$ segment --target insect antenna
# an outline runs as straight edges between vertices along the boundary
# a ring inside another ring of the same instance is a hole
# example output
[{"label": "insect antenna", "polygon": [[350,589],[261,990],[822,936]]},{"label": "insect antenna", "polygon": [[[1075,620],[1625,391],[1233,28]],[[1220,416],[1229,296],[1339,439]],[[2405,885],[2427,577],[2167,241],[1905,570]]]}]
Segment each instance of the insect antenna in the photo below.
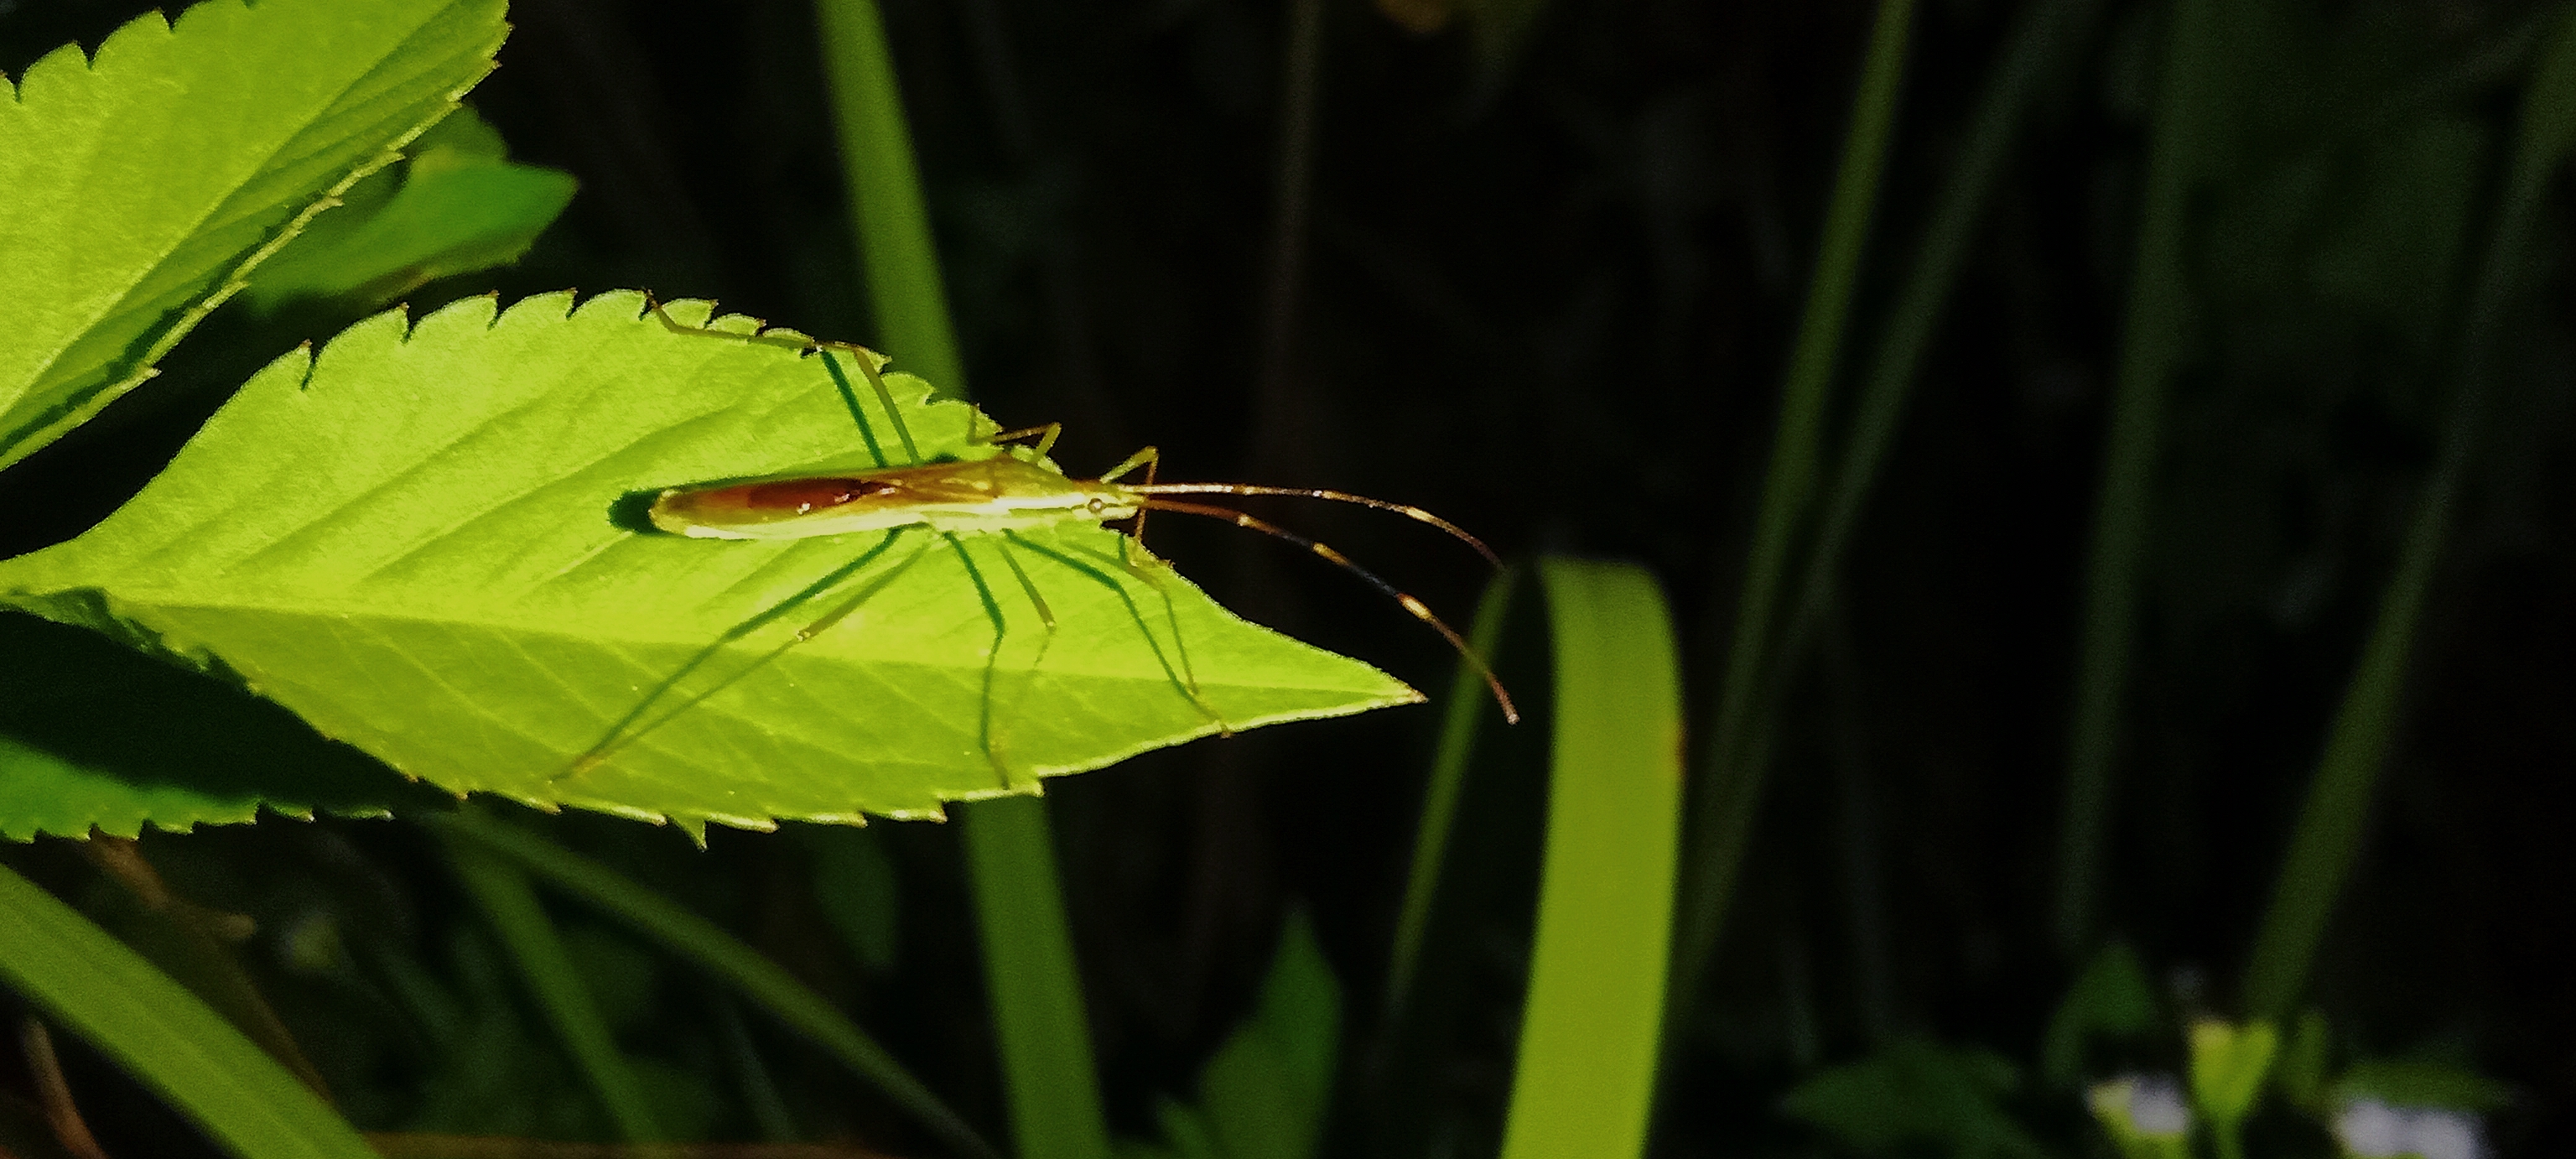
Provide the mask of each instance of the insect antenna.
[{"label": "insect antenna", "polygon": [[1471,547],[1499,570],[1503,562],[1484,542],[1464,529],[1425,509],[1335,490],[1290,488],[1231,483],[1148,483],[1129,486],[1131,491],[1149,495],[1178,494],[1221,494],[1300,497],[1340,502],[1396,513],[1438,528]]},{"label": "insect antenna", "polygon": [[[1147,499],[1140,502],[1143,509],[1172,511],[1221,519],[1295,544],[1363,579],[1438,632],[1485,681],[1508,722],[1517,724],[1519,715],[1505,687],[1469,643],[1416,598],[1361,567],[1332,547],[1231,508],[1182,501]],[[1484,546],[1463,531],[1455,532],[1482,550]],[[1176,484],[1180,487],[1231,487],[1236,485]],[[1281,493],[1304,494],[1308,492],[1279,489]]]}]

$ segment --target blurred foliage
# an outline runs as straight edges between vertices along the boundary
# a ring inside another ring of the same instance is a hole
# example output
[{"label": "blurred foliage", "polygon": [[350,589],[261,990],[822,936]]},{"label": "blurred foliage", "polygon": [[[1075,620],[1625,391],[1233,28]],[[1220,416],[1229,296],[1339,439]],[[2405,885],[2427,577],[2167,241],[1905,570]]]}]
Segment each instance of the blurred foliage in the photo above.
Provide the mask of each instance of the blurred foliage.
[{"label": "blurred foliage", "polygon": [[1291,911],[1257,1005],[1245,1022],[1231,1033],[1201,1071],[1195,1104],[1164,1097],[1155,1110],[1165,1145],[1122,1144],[1121,1159],[1313,1159],[1326,1122],[1341,1026],[1341,990],[1317,945],[1310,920],[1301,912]]},{"label": "blurred foliage", "polygon": [[1910,1145],[1929,1145],[1940,1155],[1966,1159],[2019,1159],[2047,1154],[1998,1103],[2019,1084],[2019,1070],[2000,1056],[1982,1050],[1946,1048],[1923,1040],[1905,1040],[1855,1063],[1827,1069],[1805,1080],[1782,1099],[1785,1113],[1814,1125],[1853,1150],[1865,1154],[1888,1154]]}]

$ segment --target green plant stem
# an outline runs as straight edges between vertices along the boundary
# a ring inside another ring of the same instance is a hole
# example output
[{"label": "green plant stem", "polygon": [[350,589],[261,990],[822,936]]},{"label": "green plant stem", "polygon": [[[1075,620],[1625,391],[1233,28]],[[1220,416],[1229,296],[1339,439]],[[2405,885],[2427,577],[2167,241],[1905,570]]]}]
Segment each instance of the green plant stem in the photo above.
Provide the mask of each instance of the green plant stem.
[{"label": "green plant stem", "polygon": [[476,845],[593,906],[735,989],[741,996],[817,1044],[911,1115],[953,1152],[979,1159],[998,1159],[999,1153],[886,1051],[833,1006],[767,958],[699,916],[597,864],[510,825],[465,813],[423,816],[420,823],[447,838]]},{"label": "green plant stem", "polygon": [[[1025,1159],[1101,1159],[1109,1153],[1105,1121],[1043,798],[1013,798],[959,806],[985,953],[986,970],[1018,1148]],[[907,366],[957,397],[965,397],[965,383],[883,25],[875,0],[817,0],[855,225],[882,342]]]},{"label": "green plant stem", "polygon": [[2072,959],[2089,943],[2109,809],[2111,772],[2134,639],[2139,568],[2150,514],[2165,392],[2179,360],[2189,303],[2182,252],[2197,139],[2200,91],[2215,0],[2176,0],[2170,16],[2114,396],[2088,558],[2059,846],[2054,925],[2059,950]]},{"label": "green plant stem", "polygon": [[[1296,415],[1304,400],[1290,387],[1289,367],[1306,253],[1322,74],[1323,0],[1287,0],[1286,54],[1283,59],[1271,229],[1254,399],[1257,427],[1269,445],[1288,440],[1292,456],[1301,428]],[[1265,454],[1280,455],[1277,446],[1265,446]]]},{"label": "green plant stem", "polygon": [[624,1141],[638,1143],[658,1141],[662,1136],[647,1095],[620,1053],[589,989],[518,866],[497,858],[475,845],[451,842],[448,848],[457,873],[486,916],[545,1015]]},{"label": "green plant stem", "polygon": [[68,906],[5,866],[0,869],[0,982],[67,1027],[158,1094],[227,1152],[245,1159],[372,1159],[373,1152],[335,1110],[194,995]]},{"label": "green plant stem", "polygon": [[873,307],[878,342],[905,369],[962,398],[966,380],[947,305],[941,273],[881,12],[876,0],[817,0],[818,21],[860,261]]},{"label": "green plant stem", "polygon": [[1015,797],[977,802],[962,820],[992,1005],[999,1031],[1015,1139],[1021,1159],[1107,1159],[1109,1147],[1076,963],[1062,903],[1052,837],[1043,798]]},{"label": "green plant stem", "polygon": [[2295,1013],[2320,939],[2360,846],[2380,770],[2384,767],[2423,606],[2465,481],[2492,380],[2495,341],[2530,271],[2534,240],[2551,184],[2576,144],[2576,9],[2569,9],[2546,44],[2523,102],[2515,152],[2459,337],[2453,399],[2439,458],[2415,510],[2399,559],[2333,722],[2250,955],[2243,996],[2250,1016],[2285,1021]]},{"label": "green plant stem", "polygon": [[[1446,704],[1442,729],[1431,768],[1392,948],[1383,1006],[1384,1017],[1391,1025],[1402,1017],[1416,975],[1467,770],[1474,755],[1479,727],[1486,717],[1489,699],[1478,669],[1461,660]],[[1508,569],[1494,577],[1481,600],[1469,635],[1470,647],[1488,666],[1494,663],[1516,583],[1516,573]]]},{"label": "green plant stem", "polygon": [[[1988,77],[1958,156],[1937,194],[1925,234],[1889,314],[1843,443],[1837,470],[1801,574],[1800,601],[1769,686],[1780,688],[1798,663],[1819,620],[1837,599],[1843,558],[1877,478],[1982,215],[2022,124],[2033,87],[2052,59],[2080,37],[2098,10],[2100,0],[2030,0],[2024,7]],[[1760,727],[1775,727],[1776,714]]]},{"label": "green plant stem", "polygon": [[1682,775],[1679,681],[1669,615],[1652,575],[1631,565],[1548,559],[1540,564],[1555,654],[1554,721],[1545,856],[1530,977],[1502,1155],[1506,1159],[1572,1156],[1618,1157],[1642,1155],[1651,1107],[1670,953]]},{"label": "green plant stem", "polygon": [[1689,1002],[1716,946],[1761,794],[1760,762],[1748,758],[1773,639],[1782,580],[1812,493],[1829,393],[1847,324],[1860,260],[1877,196],[1909,40],[1912,0],[1882,0],[1864,63],[1814,272],[1784,386],[1771,456],[1736,606],[1714,721],[1692,809],[1692,854],[1677,949],[1676,1010]]}]

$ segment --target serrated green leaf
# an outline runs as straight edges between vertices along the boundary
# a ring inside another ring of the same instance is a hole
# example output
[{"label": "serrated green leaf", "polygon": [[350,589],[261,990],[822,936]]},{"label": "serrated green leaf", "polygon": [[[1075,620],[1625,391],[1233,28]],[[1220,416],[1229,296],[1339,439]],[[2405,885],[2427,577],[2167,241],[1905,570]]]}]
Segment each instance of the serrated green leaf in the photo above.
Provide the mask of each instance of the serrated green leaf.
[{"label": "serrated green leaf", "polygon": [[289,713],[231,687],[126,649],[86,631],[11,613],[0,614],[0,837],[23,842],[41,833],[77,839],[97,831],[132,838],[146,825],[183,831],[197,824],[249,822],[261,808],[298,818],[322,811],[350,814],[376,813],[400,803],[429,803],[444,795],[405,780],[353,749],[323,739]]},{"label": "serrated green leaf", "polygon": [[173,27],[157,13],[141,17],[106,39],[93,60],[68,45],[30,66],[0,110],[0,262],[18,287],[9,326],[0,330],[0,467],[24,457],[148,377],[153,363],[258,262],[351,183],[393,159],[393,150],[445,114],[488,69],[505,30],[501,0],[212,0],[189,9]]},{"label": "serrated green leaf", "polygon": [[[622,513],[662,487],[716,479],[858,467],[900,446],[875,399],[836,380],[834,364],[784,346],[676,330],[647,314],[639,294],[607,294],[580,307],[568,292],[530,299],[497,316],[492,299],[468,299],[407,327],[399,311],[352,326],[318,356],[291,353],[254,377],[136,500],[75,541],[0,564],[0,601],[103,630],[237,679],[397,769],[456,792],[493,791],[532,804],[765,828],[776,817],[853,822],[863,814],[938,816],[943,801],[1032,791],[1035,777],[1098,768],[1139,751],[1229,729],[1347,713],[1420,698],[1382,672],[1240,621],[1157,561],[1126,573],[1119,532],[1089,523],[947,542],[921,529],[781,542],[699,540],[635,530]],[[992,421],[900,373],[886,378],[922,457],[992,455],[968,436]],[[808,642],[779,649],[831,607],[872,588],[866,602]],[[1058,624],[1050,636],[1012,568],[1023,569]],[[831,594],[788,604],[839,575]]]},{"label": "serrated green leaf", "polygon": [[299,298],[353,296],[378,304],[435,279],[516,261],[564,210],[578,183],[563,171],[508,162],[500,136],[468,108],[451,115],[411,145],[405,165],[372,174],[343,197],[343,208],[321,216],[281,252],[260,266],[245,295],[262,312]]}]

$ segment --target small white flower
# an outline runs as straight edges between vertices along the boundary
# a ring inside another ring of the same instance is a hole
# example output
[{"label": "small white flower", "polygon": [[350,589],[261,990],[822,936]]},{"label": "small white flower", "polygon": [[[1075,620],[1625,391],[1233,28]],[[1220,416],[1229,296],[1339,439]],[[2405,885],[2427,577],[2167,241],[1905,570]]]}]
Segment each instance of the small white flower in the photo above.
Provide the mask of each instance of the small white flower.
[{"label": "small white flower", "polygon": [[2356,1098],[2347,1101],[2336,1120],[2334,1131],[2346,1154],[2364,1159],[2391,1159],[2405,1154],[2410,1133],[2404,1113],[2374,1099]]},{"label": "small white flower", "polygon": [[2478,1118],[2466,1112],[2438,1108],[2394,1107],[2370,1098],[2348,1099],[2335,1122],[2334,1131],[2346,1154],[2357,1159],[2484,1159],[2487,1154]]},{"label": "small white flower", "polygon": [[2423,1159],[2484,1159],[2486,1152],[2478,1118],[2465,1112],[2443,1109],[2421,1109],[2411,1115],[2410,1150]]},{"label": "small white flower", "polygon": [[2131,1079],[2127,1108],[2129,1121],[2136,1133],[2144,1137],[2180,1137],[2191,1131],[2192,1114],[2179,1082],[2170,1075],[2142,1075]]},{"label": "small white flower", "polygon": [[2146,1140],[2178,1139],[2188,1135],[2192,1122],[2191,1110],[2177,1079],[2169,1075],[2132,1073],[2093,1086],[2090,1098],[2092,1109],[2116,1137]]}]

